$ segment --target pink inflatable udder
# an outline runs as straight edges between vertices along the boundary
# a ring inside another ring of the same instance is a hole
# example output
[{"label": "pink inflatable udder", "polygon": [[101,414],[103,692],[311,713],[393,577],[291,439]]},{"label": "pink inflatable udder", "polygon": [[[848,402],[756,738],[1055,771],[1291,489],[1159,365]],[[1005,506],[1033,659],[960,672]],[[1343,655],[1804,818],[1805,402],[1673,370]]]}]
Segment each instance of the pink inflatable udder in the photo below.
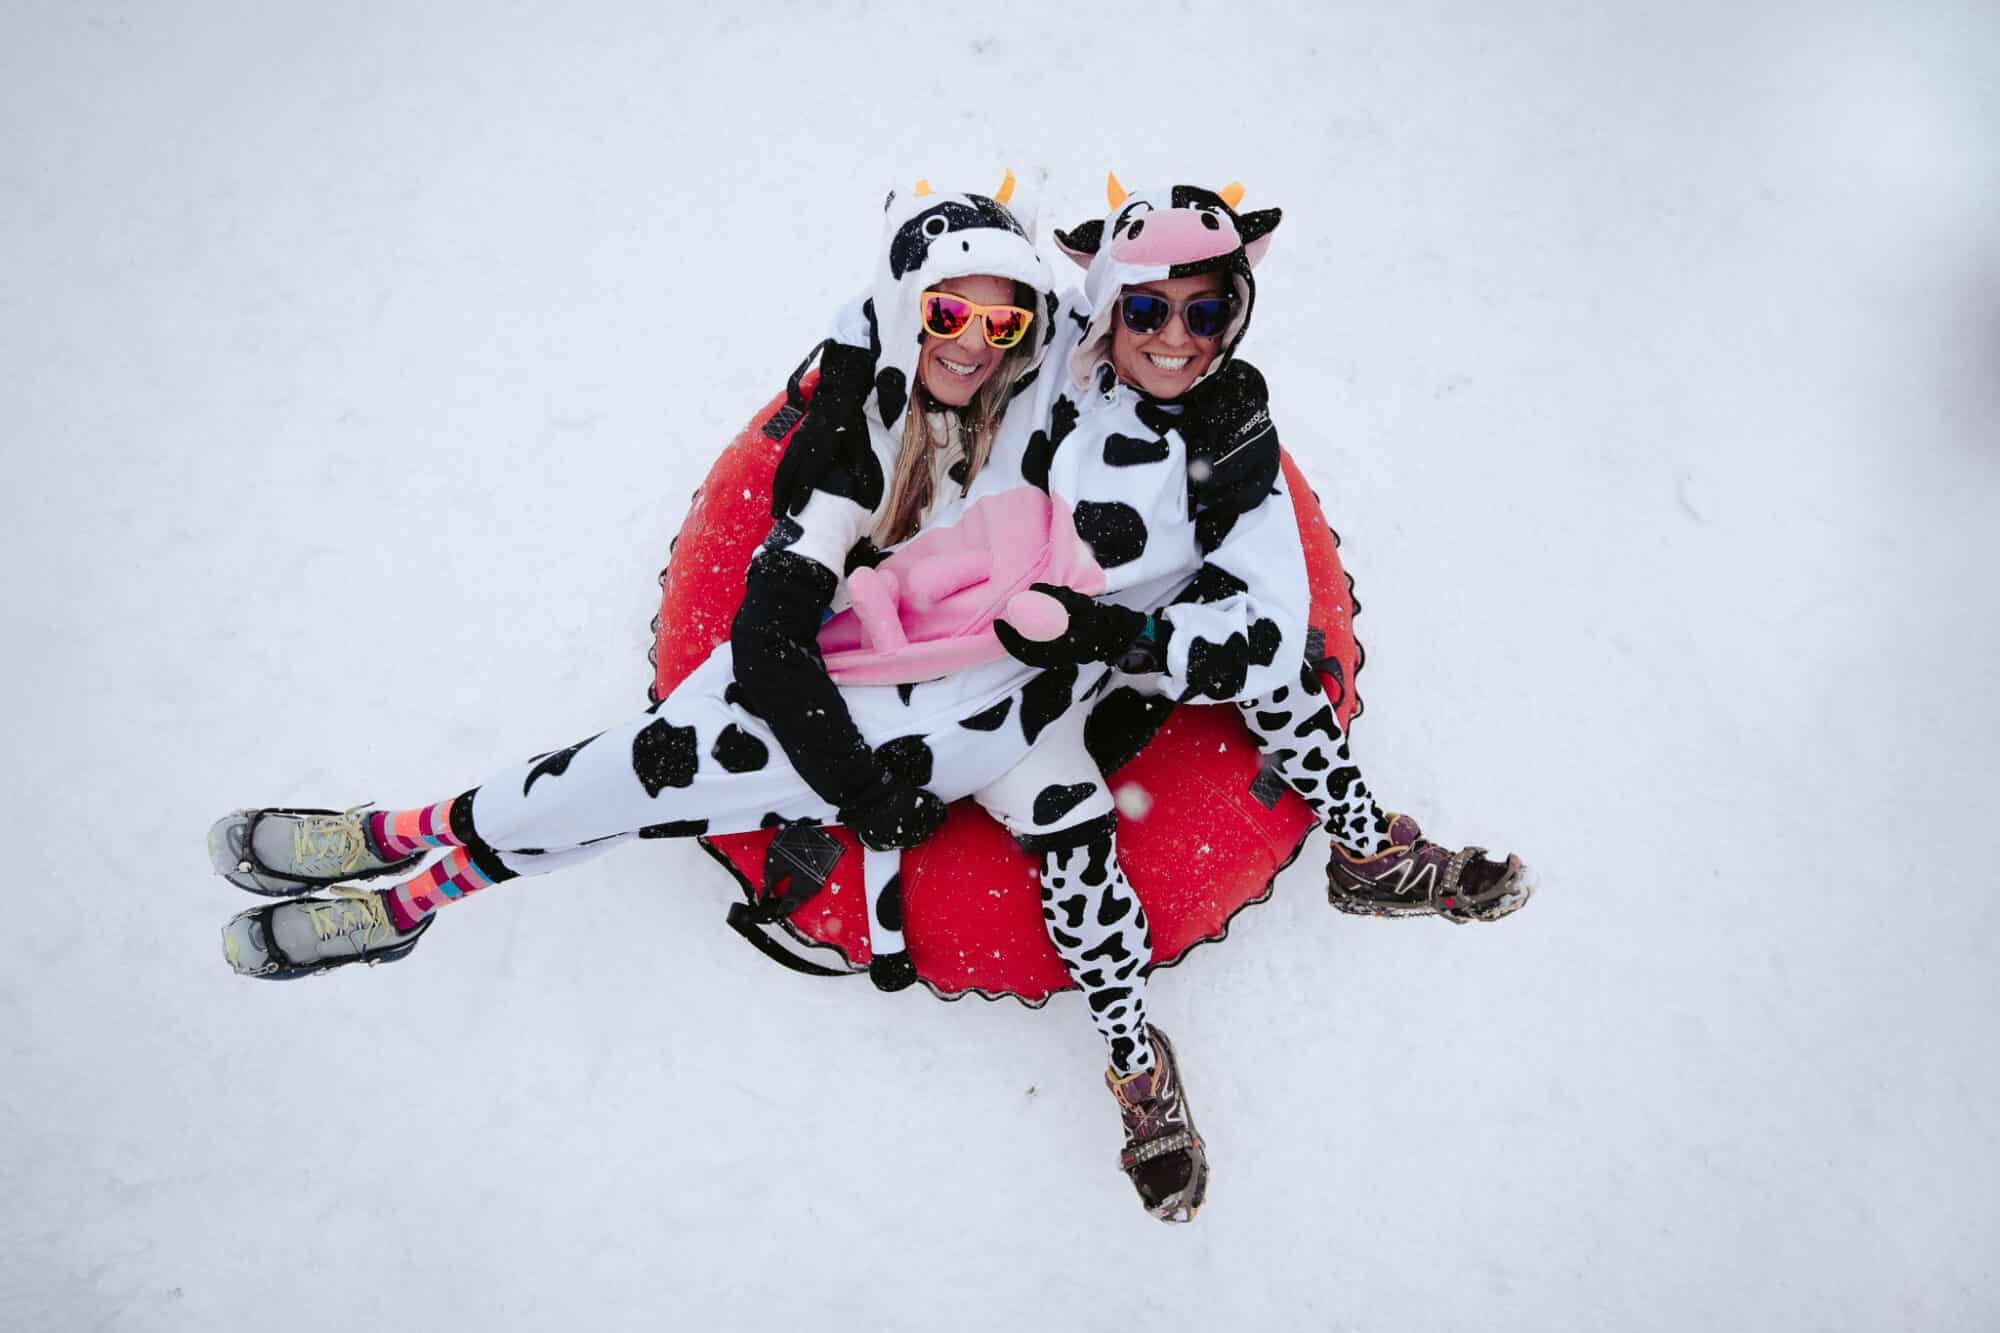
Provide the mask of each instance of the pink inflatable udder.
[{"label": "pink inflatable udder", "polygon": [[1005,657],[992,623],[1018,608],[1029,623],[1019,627],[1032,637],[1049,638],[1063,631],[1061,604],[1038,594],[1019,598],[1036,582],[1055,583],[1093,596],[1105,590],[1106,578],[1089,547],[1077,534],[1067,505],[1034,487],[1024,486],[984,498],[968,508],[956,525],[921,533],[873,569],[857,568],[846,581],[852,607],[829,620],[821,629],[819,642],[830,676],[839,683],[900,684],[931,679]]}]

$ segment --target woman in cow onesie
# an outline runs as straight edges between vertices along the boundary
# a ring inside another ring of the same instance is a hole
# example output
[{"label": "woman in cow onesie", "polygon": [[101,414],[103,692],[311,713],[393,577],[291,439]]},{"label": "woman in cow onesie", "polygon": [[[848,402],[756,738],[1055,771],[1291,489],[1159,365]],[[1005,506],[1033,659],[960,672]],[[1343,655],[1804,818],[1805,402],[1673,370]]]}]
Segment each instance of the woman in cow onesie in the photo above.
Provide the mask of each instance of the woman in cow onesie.
[{"label": "woman in cow onesie", "polygon": [[[746,570],[746,593],[729,641],[643,715],[562,749],[539,755],[452,799],[409,809],[336,812],[260,808],[225,815],[209,832],[215,869],[244,889],[289,901],[240,913],[224,928],[225,957],[240,974],[277,980],[407,956],[430,926],[437,908],[498,881],[551,871],[629,840],[839,821],[876,852],[917,845],[940,825],[946,802],[987,790],[1019,766],[1042,729],[1066,713],[1097,676],[1037,671],[1008,656],[987,624],[985,653],[921,684],[839,686],[829,675],[817,640],[846,574],[866,574],[899,539],[963,516],[965,488],[988,462],[1004,415],[1020,411],[1053,333],[1054,294],[1046,265],[1004,201],[1013,177],[998,195],[892,193],[885,207],[884,246],[871,295],[838,316],[839,333],[806,358],[820,370],[811,416],[801,420],[804,403],[779,414],[766,433],[793,429],[774,484],[773,528]],[[422,873],[384,890],[337,888],[325,899],[301,894],[411,869],[438,847],[448,852]],[[926,332],[927,295],[960,315],[951,337]]]},{"label": "woman in cow onesie", "polygon": [[[1187,184],[1128,194],[1112,176],[1106,185],[1110,214],[1055,234],[1061,247],[1087,270],[1083,293],[1065,297],[1050,365],[1039,381],[1047,426],[1020,451],[1027,480],[1072,503],[1078,527],[1103,561],[1168,559],[1196,570],[1168,605],[1144,620],[1066,589],[1049,588],[1075,623],[1066,652],[1120,662],[1122,667],[1086,729],[1107,769],[1134,752],[1127,730],[1149,735],[1160,715],[1142,697],[1235,702],[1271,766],[1312,806],[1330,832],[1329,899],[1338,909],[1361,916],[1435,915],[1456,923],[1497,920],[1520,907],[1532,893],[1518,858],[1489,859],[1482,848],[1448,849],[1425,838],[1413,817],[1382,812],[1371,796],[1305,649],[1309,591],[1263,377],[1235,353],[1248,328],[1257,292],[1253,273],[1282,217],[1276,208],[1238,214],[1240,184],[1216,192]],[[1001,635],[1022,660],[1045,666],[1058,659],[1057,648],[1012,635],[1003,622]],[[1106,476],[1119,477],[1154,504],[1101,504]],[[1014,484],[996,469],[973,490]],[[1164,524],[1157,506],[1183,506]],[[996,457],[1016,457],[1004,436]]]},{"label": "woman in cow onesie", "polygon": [[[1159,718],[1145,697],[1236,703],[1272,766],[1318,812],[1333,836],[1328,893],[1342,910],[1388,915],[1438,914],[1455,921],[1496,920],[1528,896],[1519,860],[1491,861],[1477,847],[1454,852],[1424,839],[1410,817],[1381,812],[1362,779],[1307,651],[1310,591],[1261,375],[1234,355],[1255,307],[1254,267],[1268,247],[1279,210],[1237,214],[1241,186],[1219,193],[1187,185],[1128,195],[1112,179],[1110,215],[1056,235],[1067,252],[1088,267],[1084,291],[1063,299],[1048,361],[1032,388],[1034,411],[1008,414],[990,464],[972,484],[966,504],[1033,485],[1063,504],[1105,575],[1104,591],[1048,582],[1035,589],[1059,605],[1031,627],[1003,617],[995,631],[1012,655],[1054,677],[1093,672],[1096,712],[1067,714],[1038,736],[1029,757],[1007,780],[1007,800],[986,802],[1042,862],[1042,911],[1057,952],[1081,987],[1112,1052],[1108,1080],[1127,1115],[1126,1167],[1148,1208],[1171,1221],[1191,1217],[1206,1188],[1206,1156],[1186,1111],[1170,1044],[1145,1020],[1146,961],[1152,957],[1146,918],[1117,861],[1114,802],[1100,774],[1131,754],[1130,733]],[[894,858],[866,862],[871,900],[890,884]]]},{"label": "woman in cow onesie", "polygon": [[[1025,630],[1059,642],[1069,617],[1058,600],[1019,592],[943,644],[869,641],[838,655],[850,680],[889,681],[899,657],[917,660],[899,684],[837,684],[820,649],[844,574],[859,618],[883,629],[885,604],[912,597],[942,607],[963,589],[966,553],[897,580],[899,553],[959,521],[1000,531],[1026,494],[1040,511],[1049,589],[1126,597],[1150,607],[1184,582],[1190,569],[1148,565],[1138,585],[1110,578],[1076,537],[1067,509],[1021,483],[1022,461],[997,454],[1043,437],[1025,417],[1042,410],[1026,392],[1057,329],[1048,270],[1000,197],[934,194],[924,186],[887,202],[884,249],[872,294],[837,317],[836,334],[807,358],[821,369],[809,415],[782,414],[773,428],[794,427],[774,483],[773,528],[746,573],[746,595],[728,643],[642,716],[519,765],[452,799],[403,810],[242,809],[215,823],[209,841],[216,869],[242,888],[287,901],[242,912],[224,927],[225,957],[244,976],[285,979],[408,956],[442,907],[493,883],[571,865],[627,840],[839,821],[862,839],[879,958],[871,970],[887,989],[914,979],[896,937],[895,857],[937,829],[948,801],[973,795],[1029,846],[1043,846],[1050,884],[1100,878],[1084,847],[1109,848],[1109,802],[1083,748],[1081,700],[1107,675],[1106,664],[1029,666],[1003,648],[993,618],[1002,607]],[[1127,890],[1104,900],[1133,917],[1123,924],[1099,912],[1090,929],[1121,951],[1114,960],[1051,928],[1124,1077],[1144,1071],[1156,1084],[1152,1097],[1123,1094],[1129,1153],[1163,1161],[1192,1137],[1170,1073],[1171,1051],[1148,1040],[1138,1002],[1144,919]],[[1052,797],[1038,743],[1077,780],[1071,794]],[[385,890],[346,887],[350,882],[410,872],[439,847],[440,860]],[[1189,1216],[1201,1198],[1183,1173],[1170,1202]],[[1013,484],[982,490],[980,506],[965,492],[990,467]]]}]

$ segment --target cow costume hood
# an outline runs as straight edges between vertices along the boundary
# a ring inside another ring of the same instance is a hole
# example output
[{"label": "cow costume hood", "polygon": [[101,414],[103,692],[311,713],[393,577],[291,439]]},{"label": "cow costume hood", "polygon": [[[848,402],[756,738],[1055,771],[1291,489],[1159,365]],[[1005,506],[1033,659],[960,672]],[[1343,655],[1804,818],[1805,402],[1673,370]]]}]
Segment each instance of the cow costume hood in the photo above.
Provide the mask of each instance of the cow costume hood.
[{"label": "cow costume hood", "polygon": [[1128,285],[1213,273],[1227,274],[1237,301],[1217,355],[1202,377],[1203,381],[1229,362],[1247,329],[1255,300],[1254,266],[1261,260],[1282,217],[1278,208],[1238,213],[1244,187],[1234,183],[1217,192],[1195,185],[1174,185],[1127,193],[1113,174],[1107,180],[1108,215],[1054,233],[1060,247],[1086,270],[1084,293],[1091,320],[1068,363],[1076,384],[1089,385],[1099,366],[1109,362],[1111,333],[1120,291]]},{"label": "cow costume hood", "polygon": [[875,383],[867,407],[876,424],[892,432],[898,428],[916,386],[916,368],[924,335],[920,297],[925,289],[952,278],[986,274],[1011,279],[1030,290],[1024,304],[1036,314],[1014,363],[1016,386],[1025,385],[1036,372],[1054,334],[1056,303],[1051,270],[1036,249],[1031,231],[1008,208],[1015,180],[1010,171],[995,196],[936,192],[923,180],[909,191],[892,190],[886,199],[881,254],[870,297],[840,313],[834,332],[840,341],[870,348],[876,359]]}]

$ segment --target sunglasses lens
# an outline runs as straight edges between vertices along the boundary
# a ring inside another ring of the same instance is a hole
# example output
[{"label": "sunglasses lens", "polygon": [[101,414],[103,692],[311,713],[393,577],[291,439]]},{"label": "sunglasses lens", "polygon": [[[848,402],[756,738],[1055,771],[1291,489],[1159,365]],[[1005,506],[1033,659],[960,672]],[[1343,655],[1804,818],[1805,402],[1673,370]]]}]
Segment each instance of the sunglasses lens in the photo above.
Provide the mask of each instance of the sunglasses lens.
[{"label": "sunglasses lens", "polygon": [[987,324],[987,340],[993,346],[999,348],[1011,347],[1020,341],[1029,323],[1028,313],[1015,307],[994,307],[987,310],[985,317]]},{"label": "sunglasses lens", "polygon": [[963,333],[972,316],[969,303],[944,293],[931,292],[924,295],[924,323],[927,330],[934,335],[943,338],[955,338]]},{"label": "sunglasses lens", "polygon": [[1218,337],[1225,331],[1228,322],[1229,304],[1227,298],[1205,298],[1189,302],[1184,309],[1183,316],[1189,333],[1197,338],[1209,339]]},{"label": "sunglasses lens", "polygon": [[1171,312],[1170,302],[1158,297],[1141,293],[1125,294],[1121,299],[1121,314],[1126,327],[1134,333],[1148,334],[1156,332],[1164,327]]}]

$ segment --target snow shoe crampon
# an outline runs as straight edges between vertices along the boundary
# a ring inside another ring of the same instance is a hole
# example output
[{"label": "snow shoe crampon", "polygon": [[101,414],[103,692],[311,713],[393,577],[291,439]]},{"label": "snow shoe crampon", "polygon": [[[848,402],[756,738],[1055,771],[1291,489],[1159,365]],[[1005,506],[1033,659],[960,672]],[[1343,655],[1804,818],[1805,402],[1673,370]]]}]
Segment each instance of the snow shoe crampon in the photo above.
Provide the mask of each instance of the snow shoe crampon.
[{"label": "snow shoe crampon", "polygon": [[1435,915],[1458,924],[1497,920],[1519,909],[1533,893],[1521,861],[1510,853],[1503,863],[1489,859],[1484,848],[1470,847],[1455,852],[1425,839],[1416,821],[1408,815],[1394,815],[1390,822],[1391,847],[1370,858],[1353,858],[1335,843],[1328,864],[1328,893],[1330,905],[1349,914],[1388,917]]},{"label": "snow shoe crampon", "polygon": [[1204,1201],[1208,1177],[1208,1161],[1185,1098],[1173,1048],[1162,1031],[1148,1027],[1156,1059],[1154,1069],[1122,1078],[1107,1070],[1106,1081],[1119,1104],[1125,1135],[1119,1164],[1131,1180],[1149,1214],[1165,1222],[1190,1222]]},{"label": "snow shoe crampon", "polygon": [[399,931],[390,916],[383,892],[337,888],[329,898],[303,898],[249,909],[230,919],[222,934],[225,958],[240,976],[282,980],[310,976],[353,963],[375,964],[400,960],[412,950],[435,918],[428,915],[407,931]]},{"label": "snow shoe crampon", "polygon": [[316,809],[260,808],[235,811],[215,822],[208,833],[208,848],[215,871],[240,888],[269,897],[290,897],[343,882],[359,881],[416,867],[423,855],[395,858],[384,857],[367,837],[365,807],[342,812]]}]

